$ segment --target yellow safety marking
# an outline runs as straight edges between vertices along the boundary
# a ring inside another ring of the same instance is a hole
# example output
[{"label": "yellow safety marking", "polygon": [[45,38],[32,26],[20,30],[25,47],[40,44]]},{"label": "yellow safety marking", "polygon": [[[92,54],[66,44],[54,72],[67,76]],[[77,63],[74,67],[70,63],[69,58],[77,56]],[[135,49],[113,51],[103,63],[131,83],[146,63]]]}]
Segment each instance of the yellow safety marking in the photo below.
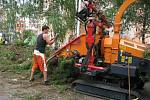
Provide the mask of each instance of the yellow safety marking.
[{"label": "yellow safety marking", "polygon": [[120,50],[126,51],[124,50],[126,50],[126,46],[124,46],[120,45]]},{"label": "yellow safety marking", "polygon": [[128,63],[131,64],[132,62],[132,57],[128,57]]},{"label": "yellow safety marking", "polygon": [[121,58],[121,62],[125,62],[125,56],[122,56]]}]

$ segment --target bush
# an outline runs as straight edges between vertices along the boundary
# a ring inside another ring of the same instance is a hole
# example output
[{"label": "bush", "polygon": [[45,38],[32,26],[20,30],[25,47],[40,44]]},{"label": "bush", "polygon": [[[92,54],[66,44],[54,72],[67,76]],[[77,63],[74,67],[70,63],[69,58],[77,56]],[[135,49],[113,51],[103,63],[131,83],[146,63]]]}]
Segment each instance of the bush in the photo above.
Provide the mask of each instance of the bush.
[{"label": "bush", "polygon": [[74,59],[70,59],[60,58],[58,60],[58,65],[53,65],[52,63],[54,62],[50,62],[49,65],[49,70],[51,71],[47,72],[53,74],[51,75],[52,79],[53,80],[55,84],[65,83],[69,83],[73,81],[76,77],[75,77],[79,71],[78,69],[74,67]]},{"label": "bush", "polygon": [[15,43],[17,46],[23,46],[27,45],[26,42],[25,44],[23,40],[16,40]]},{"label": "bush", "polygon": [[30,30],[24,30],[23,33],[23,40],[27,39],[26,38],[34,36],[34,33]]}]

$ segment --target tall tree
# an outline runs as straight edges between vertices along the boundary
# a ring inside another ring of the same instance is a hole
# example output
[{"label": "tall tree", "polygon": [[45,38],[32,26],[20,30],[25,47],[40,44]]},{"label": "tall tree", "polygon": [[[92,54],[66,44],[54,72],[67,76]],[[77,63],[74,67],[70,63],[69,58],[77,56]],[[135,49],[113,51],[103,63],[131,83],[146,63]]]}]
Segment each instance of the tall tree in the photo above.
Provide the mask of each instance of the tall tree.
[{"label": "tall tree", "polygon": [[[123,14],[122,23],[123,21],[122,26],[122,31],[125,31],[127,29],[131,28],[131,27],[136,25],[137,24],[141,25],[142,29],[141,27],[141,34],[143,44],[145,40],[145,35],[148,30],[150,27],[150,0],[137,0],[137,2],[133,4],[127,9],[126,10],[124,16]],[[115,14],[119,8],[123,3],[126,0],[96,0],[98,3],[99,1],[98,5],[104,12],[109,19],[114,19]]]},{"label": "tall tree", "polygon": [[142,27],[140,31],[141,31],[142,42],[145,43],[145,34],[148,30],[150,27],[149,28],[150,24],[150,8],[149,4],[150,6],[150,1],[148,0],[142,0],[138,2],[137,2],[128,9],[127,10],[123,18],[123,19],[125,23],[124,22],[124,27],[128,27],[135,26],[137,24],[141,25],[141,27]]},{"label": "tall tree", "polygon": [[14,31],[15,27],[16,20],[16,16],[18,9],[17,3],[16,0],[3,0],[2,3],[3,4],[2,7],[4,8],[2,8],[5,12],[6,17],[7,21],[7,30],[10,31]]},{"label": "tall tree", "polygon": [[50,6],[49,4],[49,8],[48,11],[45,12],[45,16],[47,17],[49,24],[52,24],[53,28],[56,33],[60,33],[59,34],[61,38],[62,36],[61,41],[63,41],[63,36],[64,38],[65,34],[68,30],[72,30],[74,29],[75,21],[75,0],[52,0]]}]

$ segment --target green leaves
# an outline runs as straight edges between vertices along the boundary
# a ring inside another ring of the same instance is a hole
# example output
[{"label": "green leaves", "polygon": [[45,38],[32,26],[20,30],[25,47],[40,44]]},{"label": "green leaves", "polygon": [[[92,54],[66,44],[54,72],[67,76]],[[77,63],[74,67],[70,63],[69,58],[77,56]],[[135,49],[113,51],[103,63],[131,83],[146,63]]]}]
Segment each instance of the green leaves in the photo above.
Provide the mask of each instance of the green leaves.
[{"label": "green leaves", "polygon": [[[3,0],[3,6],[2,10],[5,12],[2,12],[6,15],[7,19],[6,23],[5,21],[5,27],[6,27],[8,31],[9,28],[14,29],[15,29],[16,17],[16,15],[19,15],[19,17],[28,17],[33,19],[37,21],[38,24],[39,22],[39,21],[45,17],[47,20],[48,21],[44,24],[52,25],[53,31],[59,34],[60,37],[59,38],[60,42],[62,42],[64,37],[68,30],[74,30],[75,26],[75,15],[76,11],[75,6],[76,6],[75,1],[77,0],[51,0],[47,2],[46,2],[43,0],[22,0],[24,1],[18,0],[16,3],[16,0],[10,0],[10,2],[7,1],[9,0]],[[146,29],[148,28],[150,21],[150,1],[148,0],[140,0],[139,2],[132,5],[127,9],[122,19],[123,25],[123,28],[121,29],[125,29],[124,27],[130,27],[129,23],[131,23],[136,24],[134,23],[145,24],[142,26]],[[109,19],[112,21],[113,21],[115,14],[121,5],[125,0],[95,0],[96,4],[96,8],[99,10],[103,10],[104,13],[107,17]],[[137,15],[137,11],[140,7],[141,9],[143,14],[140,16]],[[46,6],[44,5],[49,5],[48,9],[47,10],[43,10],[43,8]],[[4,30],[4,25],[1,23],[4,23],[4,21],[0,23],[2,27],[0,27],[1,29],[3,28]]]},{"label": "green leaves", "polygon": [[6,25],[5,27],[3,24],[0,25],[4,27],[1,27],[1,30],[5,30],[5,28],[8,30],[12,30],[12,32],[15,27],[16,19],[17,5],[16,1],[14,0],[10,0],[9,2],[5,0],[3,0],[2,3],[1,7],[2,6],[1,10],[2,8],[3,13],[4,14],[0,16],[2,16],[7,20],[3,20],[2,23],[5,23],[6,22],[5,26]]},{"label": "green leaves", "polygon": [[72,58],[68,59],[64,58],[59,58],[58,61],[58,66],[53,65],[53,61],[52,61],[48,63],[48,67],[50,70],[48,71],[52,71],[47,73],[52,73],[51,76],[52,76],[52,80],[55,82],[63,84],[61,83],[68,83],[72,82],[75,78],[75,74],[76,76],[79,72],[79,69],[75,67],[74,66],[74,59]]},{"label": "green leaves", "polygon": [[[141,25],[142,28],[141,33],[143,33],[143,31],[147,31],[150,25],[150,1],[148,0],[138,0],[140,1],[136,2],[133,4],[127,9],[126,10],[123,16],[122,21],[123,22],[122,25],[122,31],[124,31],[129,28],[132,28],[130,27],[137,25],[135,24]],[[121,5],[122,5],[125,0],[97,0],[95,1],[99,3],[95,3],[98,4],[98,9],[100,9],[104,11],[104,13],[107,17],[108,18],[112,20],[113,21],[115,14],[118,10]]]},{"label": "green leaves", "polygon": [[50,3],[52,4],[50,5],[48,10],[45,13],[45,15],[48,21],[48,24],[52,24],[52,25],[54,32],[58,33],[59,34],[59,38],[60,42],[63,42],[63,39],[65,35],[68,30],[73,30],[75,23],[75,1],[73,0],[54,0]]}]

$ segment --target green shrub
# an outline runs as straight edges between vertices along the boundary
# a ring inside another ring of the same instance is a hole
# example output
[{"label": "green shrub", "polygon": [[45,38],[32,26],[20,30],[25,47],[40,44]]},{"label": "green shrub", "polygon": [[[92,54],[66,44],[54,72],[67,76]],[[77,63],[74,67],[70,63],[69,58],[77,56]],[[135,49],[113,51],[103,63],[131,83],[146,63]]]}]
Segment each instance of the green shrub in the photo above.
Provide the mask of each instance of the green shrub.
[{"label": "green shrub", "polygon": [[51,71],[47,72],[53,74],[51,75],[52,79],[53,80],[55,84],[65,83],[69,83],[73,81],[75,77],[75,75],[80,71],[75,67],[74,66],[74,59],[69,59],[59,58],[58,61],[58,65],[53,65],[51,61],[49,64],[49,70]]},{"label": "green shrub", "polygon": [[24,30],[23,33],[23,40],[24,40],[29,37],[34,36],[34,32],[33,34],[32,30]]},{"label": "green shrub", "polygon": [[23,46],[27,45],[26,42],[25,44],[23,40],[16,40],[15,43],[17,46]]}]

